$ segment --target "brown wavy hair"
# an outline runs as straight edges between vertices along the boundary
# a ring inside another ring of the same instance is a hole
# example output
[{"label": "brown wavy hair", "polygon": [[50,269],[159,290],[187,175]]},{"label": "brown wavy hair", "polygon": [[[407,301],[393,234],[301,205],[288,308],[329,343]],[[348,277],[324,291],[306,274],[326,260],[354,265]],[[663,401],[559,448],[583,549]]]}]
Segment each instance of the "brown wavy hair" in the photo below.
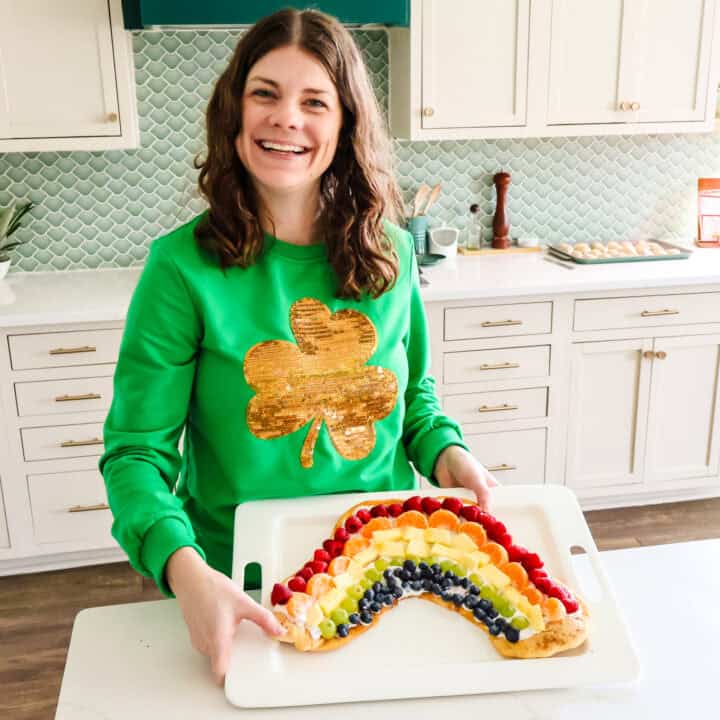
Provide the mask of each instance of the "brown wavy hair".
[{"label": "brown wavy hair", "polygon": [[333,161],[321,178],[318,226],[338,282],[337,297],[359,299],[363,292],[375,298],[393,286],[398,276],[398,257],[384,230],[383,218],[400,223],[403,216],[402,199],[393,173],[391,144],[362,57],[349,32],[333,17],[314,10],[300,11],[288,8],[261,19],[240,40],[229,64],[216,83],[206,112],[207,156],[203,162],[196,158],[195,165],[199,170],[199,190],[209,203],[209,210],[196,226],[195,236],[200,245],[218,257],[221,267],[239,266],[245,268],[253,264],[263,248],[263,230],[260,223],[259,200],[250,175],[238,157],[234,142],[241,129],[243,96],[248,72],[263,56],[277,48],[295,46],[314,56],[323,66],[337,89],[343,112],[343,120]]}]

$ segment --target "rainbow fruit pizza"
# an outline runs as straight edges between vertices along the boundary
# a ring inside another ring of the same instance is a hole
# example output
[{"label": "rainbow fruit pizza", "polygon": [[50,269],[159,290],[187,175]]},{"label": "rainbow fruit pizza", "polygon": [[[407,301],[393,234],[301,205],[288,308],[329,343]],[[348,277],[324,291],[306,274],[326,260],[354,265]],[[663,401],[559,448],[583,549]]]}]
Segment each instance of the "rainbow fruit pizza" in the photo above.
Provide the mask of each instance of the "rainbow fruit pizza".
[{"label": "rainbow fruit pizza", "polygon": [[502,656],[521,658],[547,657],[579,646],[587,639],[587,607],[569,588],[547,574],[540,556],[514,543],[504,524],[472,502],[454,497],[413,497],[403,502],[396,500],[377,502],[368,500],[353,507],[338,520],[333,535],[296,574],[273,586],[271,598],[274,614],[288,631],[281,639],[302,651],[324,651],[338,648],[377,623],[381,615],[407,597],[420,597],[457,612],[487,633],[494,647]]}]

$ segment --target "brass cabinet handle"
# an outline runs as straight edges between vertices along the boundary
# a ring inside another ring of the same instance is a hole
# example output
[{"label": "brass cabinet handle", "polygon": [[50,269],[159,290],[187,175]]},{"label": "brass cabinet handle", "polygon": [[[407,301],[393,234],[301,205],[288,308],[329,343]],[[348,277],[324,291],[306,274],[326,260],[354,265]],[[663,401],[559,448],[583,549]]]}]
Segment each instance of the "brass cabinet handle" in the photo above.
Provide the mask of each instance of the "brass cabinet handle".
[{"label": "brass cabinet handle", "polygon": [[86,394],[70,396],[72,395],[64,395],[55,397],[55,401],[58,402],[73,401],[84,400],[101,399],[101,395],[97,393],[88,393]]},{"label": "brass cabinet handle", "polygon": [[619,109],[622,111],[626,111],[630,109],[630,107],[629,103],[623,101],[619,103]]},{"label": "brass cabinet handle", "polygon": [[107,121],[111,123],[114,123],[118,121],[119,117],[118,113],[114,112],[110,112],[107,116]]},{"label": "brass cabinet handle", "polygon": [[651,350],[647,350],[643,352],[643,357],[647,359],[652,359],[655,355],[655,353]]},{"label": "brass cabinet handle", "polygon": [[62,448],[79,447],[84,446],[101,445],[103,444],[103,440],[99,438],[92,438],[92,439],[77,441],[72,440],[64,441],[60,443],[60,447]]},{"label": "brass cabinet handle", "polygon": [[423,116],[428,117],[432,117],[434,114],[434,109],[431,107],[425,107],[422,112]]},{"label": "brass cabinet handle", "polygon": [[495,327],[517,325],[521,325],[523,321],[519,320],[504,320],[502,321],[483,321],[481,324],[482,327]]},{"label": "brass cabinet handle", "polygon": [[655,311],[649,311],[645,310],[641,312],[641,317],[650,317],[668,315],[674,315],[679,314],[680,311],[676,310],[666,309]]},{"label": "brass cabinet handle", "polygon": [[513,368],[520,368],[520,363],[504,362],[506,363],[487,364],[483,364],[478,368],[481,370],[506,369]]},{"label": "brass cabinet handle", "polygon": [[658,351],[655,353],[655,357],[659,359],[664,359],[667,357],[667,353],[664,351]]},{"label": "brass cabinet handle", "polygon": [[631,110],[634,111],[638,111],[640,108],[640,104],[637,102],[632,102],[631,105]]},{"label": "brass cabinet handle", "polygon": [[516,410],[520,407],[517,405],[501,404],[503,405],[491,406],[484,405],[478,408],[478,412],[484,413],[485,412],[489,412],[509,410]]},{"label": "brass cabinet handle", "polygon": [[83,506],[79,505],[73,506],[67,509],[67,512],[72,513],[81,512],[85,512],[101,510],[105,510],[109,509],[109,505],[105,503],[99,503],[101,504]]},{"label": "brass cabinet handle", "polygon": [[503,463],[503,464],[498,465],[485,468],[490,472],[498,471],[513,470],[517,469],[517,466]]},{"label": "brass cabinet handle", "polygon": [[56,355],[77,353],[92,352],[96,352],[96,346],[80,346],[82,347],[70,348],[56,348],[49,350],[49,355]]}]

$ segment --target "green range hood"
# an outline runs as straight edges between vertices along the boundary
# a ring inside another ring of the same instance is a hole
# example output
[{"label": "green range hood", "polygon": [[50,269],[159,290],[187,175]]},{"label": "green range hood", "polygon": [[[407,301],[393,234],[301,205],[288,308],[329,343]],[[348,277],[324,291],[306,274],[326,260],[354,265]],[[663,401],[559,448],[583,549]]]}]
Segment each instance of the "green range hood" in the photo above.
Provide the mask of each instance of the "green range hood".
[{"label": "green range hood", "polygon": [[259,19],[285,7],[295,7],[299,9],[313,8],[335,16],[342,22],[349,25],[386,25],[409,26],[410,12],[410,0],[328,0],[306,3],[269,0],[122,0],[125,29],[132,30],[159,27],[193,27],[251,25]]}]

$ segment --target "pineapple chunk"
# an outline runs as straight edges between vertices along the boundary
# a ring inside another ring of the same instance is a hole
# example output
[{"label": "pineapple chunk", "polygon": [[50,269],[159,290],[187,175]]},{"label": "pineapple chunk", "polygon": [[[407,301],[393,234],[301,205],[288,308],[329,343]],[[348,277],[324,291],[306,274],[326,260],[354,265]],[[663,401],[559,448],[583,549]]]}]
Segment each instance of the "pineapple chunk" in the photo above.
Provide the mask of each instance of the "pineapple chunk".
[{"label": "pineapple chunk", "polygon": [[540,632],[546,629],[540,605],[531,605],[527,614],[528,619],[533,630]]},{"label": "pineapple chunk", "polygon": [[437,543],[448,546],[452,544],[452,534],[449,530],[441,528],[429,528],[424,530],[426,542],[431,543]]},{"label": "pineapple chunk", "polygon": [[467,552],[472,552],[477,550],[477,545],[466,533],[459,533],[453,537],[451,546]]},{"label": "pineapple chunk", "polygon": [[527,616],[531,613],[531,609],[532,605],[526,597],[513,587],[506,587],[503,591],[504,596],[521,612]]},{"label": "pineapple chunk", "polygon": [[306,613],[305,624],[308,626],[317,626],[323,619],[323,613],[320,607],[316,602],[308,608]]},{"label": "pineapple chunk", "polygon": [[477,574],[487,583],[495,586],[499,588],[504,588],[510,584],[510,579],[508,576],[493,565],[490,564],[477,569]]},{"label": "pineapple chunk", "polygon": [[365,565],[361,564],[356,560],[357,554],[355,557],[350,559],[347,572],[352,578],[354,582],[358,581],[360,579],[364,576],[366,569]]},{"label": "pineapple chunk", "polygon": [[374,542],[379,544],[394,541],[401,540],[403,537],[403,528],[392,528],[385,530],[376,530],[372,535]]},{"label": "pineapple chunk", "polygon": [[363,568],[378,557],[378,547],[374,544],[371,545],[353,556],[353,560],[357,562]]},{"label": "pineapple chunk", "polygon": [[411,526],[407,526],[402,528],[403,532],[403,536],[405,539],[410,541],[419,539],[424,540],[425,538],[425,530],[423,529]]},{"label": "pineapple chunk", "polygon": [[430,555],[430,548],[423,538],[411,539],[407,546],[407,554],[423,558]]},{"label": "pineapple chunk", "polygon": [[477,550],[470,552],[464,552],[463,556],[460,560],[461,564],[469,571],[473,571],[489,563],[489,557],[487,554]]},{"label": "pineapple chunk", "polygon": [[440,558],[445,558],[453,560],[461,560],[466,553],[462,551],[452,547],[438,543],[436,543],[430,547],[430,553],[432,556],[436,556]]},{"label": "pineapple chunk", "polygon": [[404,557],[406,553],[406,543],[401,541],[394,542],[390,541],[391,542],[385,542],[378,545],[378,550],[381,555],[393,557],[397,556]]},{"label": "pineapple chunk", "polygon": [[334,580],[335,586],[339,589],[344,590],[355,582],[351,575],[347,572],[334,576]]},{"label": "pineapple chunk", "polygon": [[345,591],[338,588],[333,588],[320,598],[319,598],[318,603],[324,614],[328,615],[341,603],[345,596]]}]

